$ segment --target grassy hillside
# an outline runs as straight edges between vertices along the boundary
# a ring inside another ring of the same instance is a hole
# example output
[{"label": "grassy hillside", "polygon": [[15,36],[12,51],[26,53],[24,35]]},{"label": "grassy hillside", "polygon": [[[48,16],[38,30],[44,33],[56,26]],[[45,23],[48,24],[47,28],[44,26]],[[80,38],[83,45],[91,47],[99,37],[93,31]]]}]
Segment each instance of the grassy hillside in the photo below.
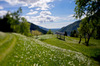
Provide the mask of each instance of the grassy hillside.
[{"label": "grassy hillside", "polygon": [[[33,38],[29,37],[28,37],[15,33],[6,33],[0,32],[0,66],[16,66],[14,65],[21,66],[41,66],[39,65],[46,66],[60,66],[58,65],[64,66],[62,65],[67,66],[94,66],[98,65],[94,60],[88,57],[80,52],[79,52],[74,49],[73,48],[76,48],[73,45],[75,44],[73,43],[72,42],[73,46],[74,47],[72,48],[70,47],[66,44],[65,46],[64,43],[66,43],[66,42],[56,39],[56,37],[51,35],[44,35],[38,37],[40,38],[36,39]],[[76,38],[71,38],[70,37],[69,42],[73,39],[74,39]],[[50,41],[54,41],[55,42],[50,42]],[[43,41],[40,41],[41,40]],[[61,46],[63,47],[60,47]]]},{"label": "grassy hillside", "polygon": [[42,29],[38,26],[32,23],[30,23],[31,25],[30,26],[30,30],[37,30],[43,33],[44,34],[48,33],[47,32],[47,31]]},{"label": "grassy hillside", "polygon": [[[99,45],[100,41],[100,40],[96,40],[92,38],[91,37],[89,45],[91,46],[85,46],[84,43],[85,39],[82,39],[82,43],[80,44],[78,44],[79,38],[69,37],[66,36],[65,41],[60,40],[56,38],[56,35],[45,35],[43,36],[39,36],[39,40],[40,40],[49,44],[55,46],[68,50],[70,50],[77,51],[82,53],[88,57],[95,60],[100,62],[100,43]],[[43,38],[45,37],[50,37],[48,38]]]},{"label": "grassy hillside", "polygon": [[78,28],[81,21],[79,21],[81,20],[77,21],[67,26],[63,27],[58,31],[63,32],[67,31],[68,35],[70,35],[71,31],[76,30],[78,29],[76,28]]}]

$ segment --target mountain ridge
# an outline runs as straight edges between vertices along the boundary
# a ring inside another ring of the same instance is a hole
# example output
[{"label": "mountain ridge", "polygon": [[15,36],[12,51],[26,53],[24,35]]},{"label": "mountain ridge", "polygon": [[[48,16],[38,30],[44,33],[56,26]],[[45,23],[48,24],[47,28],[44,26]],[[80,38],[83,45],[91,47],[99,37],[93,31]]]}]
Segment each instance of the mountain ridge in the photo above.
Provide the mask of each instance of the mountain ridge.
[{"label": "mountain ridge", "polygon": [[66,31],[69,36],[71,32],[71,31],[76,30],[78,29],[76,28],[78,28],[81,21],[82,20],[77,20],[79,21],[75,21],[75,22],[64,27],[63,27],[59,30],[57,31],[64,32]]},{"label": "mountain ridge", "polygon": [[37,25],[33,24],[35,23],[27,22],[30,23],[30,31],[35,30],[37,30],[43,33],[44,34],[48,33],[47,32],[47,31],[42,29]]}]

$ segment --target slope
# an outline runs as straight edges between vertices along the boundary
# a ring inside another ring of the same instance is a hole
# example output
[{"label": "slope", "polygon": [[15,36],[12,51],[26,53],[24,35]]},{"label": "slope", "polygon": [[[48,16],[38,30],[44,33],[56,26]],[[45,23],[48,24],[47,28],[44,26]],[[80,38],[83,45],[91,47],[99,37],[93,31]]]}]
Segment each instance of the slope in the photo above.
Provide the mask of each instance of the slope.
[{"label": "slope", "polygon": [[81,21],[82,20],[76,21],[75,22],[67,26],[63,27],[58,31],[63,32],[67,31],[68,35],[70,35],[71,31],[76,30],[78,29],[76,28],[78,28]]},{"label": "slope", "polygon": [[42,29],[38,26],[34,24],[29,22],[31,25],[30,26],[30,30],[37,30],[43,33],[44,34],[48,33],[47,32],[47,31]]},{"label": "slope", "polygon": [[[90,59],[82,54],[82,53],[70,50],[65,49],[55,46],[45,43],[37,39],[35,39],[21,35],[16,33],[13,33],[9,36],[12,36],[12,38],[14,38],[15,36],[16,40],[12,39],[10,47],[11,46],[13,45],[12,49],[10,51],[5,57],[1,62],[0,60],[0,66],[16,66],[14,65],[21,66],[56,66],[54,65],[58,66],[61,65],[61,66],[65,65],[63,66],[95,66],[95,63]],[[4,45],[3,43],[2,47]],[[5,34],[8,34],[9,35],[9,34],[7,33]],[[1,40],[3,40],[2,38]],[[13,44],[14,42],[14,46]],[[5,51],[7,51],[6,49]]]}]

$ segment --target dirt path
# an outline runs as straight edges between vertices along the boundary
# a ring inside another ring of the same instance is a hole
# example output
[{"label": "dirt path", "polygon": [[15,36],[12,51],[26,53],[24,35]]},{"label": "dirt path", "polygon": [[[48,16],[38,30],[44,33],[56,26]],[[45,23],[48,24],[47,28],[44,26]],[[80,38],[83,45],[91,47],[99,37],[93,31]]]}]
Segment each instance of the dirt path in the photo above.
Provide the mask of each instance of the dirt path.
[{"label": "dirt path", "polygon": [[3,40],[0,42],[0,46],[2,46],[10,37],[8,34],[7,37]]},{"label": "dirt path", "polygon": [[11,46],[6,49],[0,56],[0,61],[2,61],[11,50],[12,50],[16,43],[16,39],[15,36],[14,36],[11,43]]}]

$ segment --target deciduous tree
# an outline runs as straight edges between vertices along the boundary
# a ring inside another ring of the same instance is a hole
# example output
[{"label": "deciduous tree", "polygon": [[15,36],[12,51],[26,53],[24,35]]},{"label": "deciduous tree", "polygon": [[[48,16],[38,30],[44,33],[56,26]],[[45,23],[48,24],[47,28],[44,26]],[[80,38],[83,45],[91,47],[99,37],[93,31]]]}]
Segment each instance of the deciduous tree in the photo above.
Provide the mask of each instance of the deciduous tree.
[{"label": "deciduous tree", "polygon": [[53,32],[49,29],[50,30],[46,33],[49,34],[53,34]]},{"label": "deciduous tree", "polygon": [[83,19],[81,23],[79,28],[78,28],[80,35],[85,35],[86,38],[87,36],[87,41],[85,41],[87,46],[90,44],[88,44],[90,39],[90,38],[93,34],[94,33],[95,33],[99,23],[100,23],[99,19],[100,21],[100,0],[84,0],[86,1],[82,0],[76,0],[75,3],[76,1],[75,13],[74,17],[79,18],[80,18],[85,15],[87,17]]}]

